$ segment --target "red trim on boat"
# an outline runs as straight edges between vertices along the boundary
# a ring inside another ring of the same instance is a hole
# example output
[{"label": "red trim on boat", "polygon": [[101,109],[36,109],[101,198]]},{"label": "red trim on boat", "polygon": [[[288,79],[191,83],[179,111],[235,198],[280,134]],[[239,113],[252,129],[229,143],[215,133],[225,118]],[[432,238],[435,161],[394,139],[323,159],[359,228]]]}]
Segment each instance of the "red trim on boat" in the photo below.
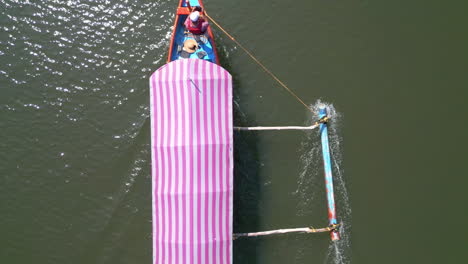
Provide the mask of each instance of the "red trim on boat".
[{"label": "red trim on boat", "polygon": [[176,14],[179,15],[189,15],[190,13],[190,11],[188,7],[178,7],[177,12]]},{"label": "red trim on boat", "polygon": [[[171,60],[173,48],[175,38],[175,34],[177,29],[178,21],[179,23],[179,18],[180,16],[176,14],[176,16],[172,33],[171,38],[169,49],[169,53],[168,55],[167,62],[168,64]],[[182,7],[182,2],[185,0],[180,0],[178,6],[178,7]]]}]

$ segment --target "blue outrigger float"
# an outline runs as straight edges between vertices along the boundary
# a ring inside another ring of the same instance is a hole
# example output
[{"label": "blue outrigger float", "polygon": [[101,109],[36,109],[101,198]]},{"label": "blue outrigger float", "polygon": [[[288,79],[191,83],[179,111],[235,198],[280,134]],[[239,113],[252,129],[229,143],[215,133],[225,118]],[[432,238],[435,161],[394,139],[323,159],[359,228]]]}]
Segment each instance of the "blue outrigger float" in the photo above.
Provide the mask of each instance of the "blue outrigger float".
[{"label": "blue outrigger float", "polygon": [[[232,98],[232,76],[220,66],[211,26],[202,36],[187,32],[184,23],[193,10],[198,10],[218,26],[204,11],[202,0],[180,0],[178,6],[168,54],[167,64],[161,67],[150,76],[151,135],[153,220],[153,264],[197,263],[228,264],[233,263],[232,246],[233,240],[240,237],[258,236],[296,232],[305,233],[314,233],[329,232],[332,241],[340,240],[333,190],[332,166],[328,141],[327,118],[326,107],[320,108],[318,121],[307,127],[233,127]],[[311,227],[283,229],[251,233],[233,233],[233,170],[234,166],[233,151],[233,130],[277,130],[290,129],[299,130],[320,128],[327,195],[329,227],[316,229]],[[192,43],[196,48],[187,52],[187,43]]]}]

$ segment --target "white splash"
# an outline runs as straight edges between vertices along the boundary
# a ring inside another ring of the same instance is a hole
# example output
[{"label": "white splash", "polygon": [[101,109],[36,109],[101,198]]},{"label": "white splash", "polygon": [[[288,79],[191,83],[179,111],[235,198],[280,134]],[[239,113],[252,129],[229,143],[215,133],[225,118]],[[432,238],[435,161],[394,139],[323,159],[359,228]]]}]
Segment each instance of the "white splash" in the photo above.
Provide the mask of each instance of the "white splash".
[{"label": "white splash", "polygon": [[[329,116],[331,120],[328,124],[330,151],[333,167],[334,191],[338,219],[340,226],[339,228],[341,240],[336,242],[330,242],[324,264],[345,264],[350,263],[351,243],[350,235],[351,227],[351,207],[342,165],[342,138],[340,134],[340,127],[342,124],[342,114],[336,111],[335,107],[331,104],[319,100],[310,107],[314,110],[312,121],[319,119],[318,114],[319,108],[326,107]],[[301,158],[303,165],[295,194],[301,196],[301,202],[298,207],[299,214],[304,215],[309,214],[312,209],[313,205],[323,201],[323,197],[318,197],[318,195],[325,195],[323,180],[323,164],[321,150],[321,144],[317,130],[313,130],[308,134],[307,138],[302,144],[302,152],[304,153]]]}]

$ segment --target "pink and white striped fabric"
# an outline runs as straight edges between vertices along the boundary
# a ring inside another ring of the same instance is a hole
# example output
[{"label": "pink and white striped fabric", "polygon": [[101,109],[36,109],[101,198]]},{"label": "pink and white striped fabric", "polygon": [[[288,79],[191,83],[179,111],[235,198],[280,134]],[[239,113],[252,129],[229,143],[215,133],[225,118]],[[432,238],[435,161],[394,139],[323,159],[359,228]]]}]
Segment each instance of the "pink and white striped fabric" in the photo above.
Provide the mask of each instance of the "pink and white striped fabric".
[{"label": "pink and white striped fabric", "polygon": [[153,264],[232,264],[233,167],[232,89],[232,77],[228,72],[218,65],[199,59],[181,59],[167,64],[156,71],[150,78],[152,160],[153,230]]}]

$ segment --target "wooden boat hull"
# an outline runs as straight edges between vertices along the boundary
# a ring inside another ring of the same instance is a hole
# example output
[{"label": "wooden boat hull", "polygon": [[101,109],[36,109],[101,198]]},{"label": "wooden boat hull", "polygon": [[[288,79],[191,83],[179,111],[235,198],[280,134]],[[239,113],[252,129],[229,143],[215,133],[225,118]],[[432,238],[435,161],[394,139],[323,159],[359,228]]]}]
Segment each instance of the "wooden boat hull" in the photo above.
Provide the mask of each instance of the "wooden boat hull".
[{"label": "wooden boat hull", "polygon": [[[207,43],[199,45],[207,54],[202,60],[194,53],[189,59],[180,59],[178,49],[185,40],[192,37],[184,33],[185,29],[183,24],[189,13],[185,0],[180,0],[178,7],[169,49],[168,62],[150,76],[151,140],[152,165],[153,231],[153,263],[164,264],[195,263],[232,264],[233,216],[233,151],[232,76],[220,66],[211,28],[206,32],[210,39]],[[204,8],[201,0],[190,0],[190,5]]]}]

